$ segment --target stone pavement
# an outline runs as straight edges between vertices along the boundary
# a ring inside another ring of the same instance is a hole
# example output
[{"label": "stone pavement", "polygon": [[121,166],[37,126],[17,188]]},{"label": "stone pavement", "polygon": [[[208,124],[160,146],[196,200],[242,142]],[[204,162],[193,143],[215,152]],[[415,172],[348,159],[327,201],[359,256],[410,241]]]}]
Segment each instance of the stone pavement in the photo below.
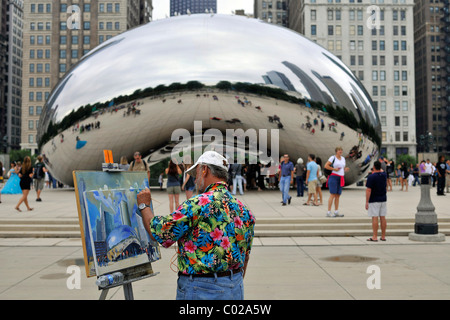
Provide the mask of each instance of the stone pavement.
[{"label": "stone pavement", "polygon": [[[340,237],[255,237],[247,275],[244,281],[246,300],[339,299],[450,299],[450,242],[447,235],[445,242],[435,243],[414,242],[403,236],[388,236],[386,242],[369,243],[365,239],[370,236],[370,230],[366,236]],[[42,299],[47,300],[98,299],[101,294],[95,284],[95,276],[88,279],[85,275],[81,240],[76,238],[0,238],[0,299]],[[39,219],[68,220],[77,218],[75,198],[73,189],[45,190],[42,195],[43,203],[35,202],[32,190],[29,203],[36,209],[19,213],[13,210],[19,196],[2,195],[0,207],[0,227],[5,219]],[[324,218],[326,207],[307,207],[302,205],[304,199],[294,197],[291,206],[281,207],[279,191],[251,191],[238,198],[249,206],[257,218],[275,218],[286,219],[296,217]],[[158,275],[133,283],[134,299],[139,300],[175,299],[177,274],[171,270],[171,261],[175,256],[175,248],[162,249],[162,259],[152,264],[154,270]],[[410,187],[409,192],[401,192],[394,186],[394,192],[388,194],[388,224],[390,217],[414,218],[420,194],[419,188]],[[364,188],[352,186],[344,189],[340,210],[346,216],[340,219],[365,216],[364,203]],[[450,218],[450,197],[437,197],[433,188],[431,197],[439,218]],[[164,192],[153,191],[155,214],[168,214],[168,197]],[[70,290],[66,284],[70,275],[67,271],[69,266],[80,266],[81,288]],[[123,288],[117,287],[109,291],[107,299],[124,300]],[[368,283],[379,284],[380,288],[368,289]],[[328,198],[328,193],[324,190],[324,203]]]}]

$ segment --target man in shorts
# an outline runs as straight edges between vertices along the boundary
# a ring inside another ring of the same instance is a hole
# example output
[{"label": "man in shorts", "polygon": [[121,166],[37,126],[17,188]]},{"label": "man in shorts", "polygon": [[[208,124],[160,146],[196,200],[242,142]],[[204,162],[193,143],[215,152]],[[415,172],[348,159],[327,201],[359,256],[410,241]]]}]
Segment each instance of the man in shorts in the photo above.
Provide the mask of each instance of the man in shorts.
[{"label": "man in shorts", "polygon": [[373,172],[368,176],[366,184],[366,202],[365,207],[368,211],[368,215],[372,218],[372,226],[373,234],[371,238],[367,239],[367,241],[377,242],[378,230],[378,217],[380,218],[381,234],[380,241],[386,241],[385,234],[386,236],[386,216],[387,210],[386,206],[387,196],[387,177],[386,173],[382,171],[380,162],[375,160]]}]

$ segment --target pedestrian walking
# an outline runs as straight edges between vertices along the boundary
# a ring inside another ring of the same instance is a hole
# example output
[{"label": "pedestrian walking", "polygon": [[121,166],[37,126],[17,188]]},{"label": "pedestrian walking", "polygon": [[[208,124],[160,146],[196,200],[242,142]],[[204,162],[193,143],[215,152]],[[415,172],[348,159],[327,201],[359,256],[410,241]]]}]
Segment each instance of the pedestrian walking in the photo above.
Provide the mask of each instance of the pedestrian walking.
[{"label": "pedestrian walking", "polygon": [[380,161],[375,161],[372,173],[368,176],[366,184],[366,198],[365,209],[368,210],[368,216],[372,218],[372,237],[366,240],[368,241],[377,242],[379,220],[380,218],[381,236],[380,241],[386,241],[386,230],[387,224],[386,220],[387,208],[386,204],[387,198],[387,175],[382,171]]},{"label": "pedestrian walking", "polygon": [[31,187],[32,180],[33,174],[33,170],[30,157],[26,156],[23,161],[21,169],[18,175],[19,175],[20,181],[20,187],[22,191],[22,196],[19,201],[15,208],[17,211],[21,212],[20,206],[23,202],[27,208],[28,212],[34,209],[29,206],[28,199],[28,195],[30,191]]},{"label": "pedestrian walking", "polygon": [[298,158],[297,163],[295,166],[294,171],[296,178],[297,197],[303,197],[304,193],[305,185],[304,187],[305,182],[304,178],[306,175],[305,169],[304,162],[302,158]]},{"label": "pedestrian walking", "polygon": [[445,157],[443,155],[439,157],[439,160],[436,165],[437,177],[437,195],[440,196],[445,196],[444,190],[445,188],[446,168]]},{"label": "pedestrian walking", "polygon": [[323,172],[322,166],[322,162],[321,158],[317,157],[316,158],[316,163],[318,167],[317,175],[317,179],[316,194],[317,198],[319,199],[318,204],[322,206],[323,202],[322,187],[323,183],[326,183],[326,178]]},{"label": "pedestrian walking", "polygon": [[43,162],[43,158],[40,154],[37,158],[37,162],[34,167],[33,170],[33,185],[36,192],[36,196],[37,196],[36,200],[37,202],[41,202],[42,200],[40,196],[43,189],[44,189],[45,183],[45,179],[47,170],[44,163]]},{"label": "pedestrian walking", "polygon": [[[330,197],[328,201],[328,210],[326,216],[329,217],[342,217],[345,215],[339,214],[339,202],[342,191],[342,189],[345,184],[344,175],[350,169],[346,165],[345,157],[342,156],[343,152],[342,147],[336,147],[335,151],[335,155],[330,157],[324,167],[332,172],[328,177],[327,184],[330,193]],[[334,213],[331,213],[333,202],[335,207]]]},{"label": "pedestrian walking", "polygon": [[293,182],[294,167],[293,163],[289,160],[289,155],[285,154],[283,158],[283,160],[280,165],[279,179],[280,183],[280,191],[281,189],[283,199],[282,200],[282,206],[286,206],[286,203],[290,204],[292,199],[289,195],[289,190],[290,186]]},{"label": "pedestrian walking", "polygon": [[310,205],[310,202],[314,195],[314,198],[313,205],[318,206],[317,192],[318,174],[318,167],[316,162],[315,161],[315,155],[311,153],[308,157],[307,168],[306,179],[308,187],[308,198],[304,205]]},{"label": "pedestrian walking", "polygon": [[239,187],[239,191],[240,195],[243,195],[243,182],[242,171],[243,169],[242,164],[236,163],[232,164],[230,169],[233,186],[232,189],[232,194],[236,196],[237,187]]},{"label": "pedestrian walking", "polygon": [[195,181],[199,194],[187,200],[173,212],[167,216],[155,216],[150,207],[151,193],[147,188],[136,196],[145,227],[151,238],[157,241],[166,249],[177,241],[178,245],[177,255],[178,261],[177,300],[214,300],[218,299],[235,300],[244,300],[244,288],[243,279],[246,274],[247,267],[251,251],[254,232],[255,219],[249,209],[233,196],[227,189],[228,163],[224,157],[213,151],[206,151],[186,173],[195,177]]},{"label": "pedestrian walking", "polygon": [[148,165],[145,160],[142,159],[142,156],[140,152],[136,151],[134,154],[134,160],[131,162],[129,168],[128,166],[128,171],[143,171],[147,172],[147,173],[149,184],[150,186],[150,170]]},{"label": "pedestrian walking", "polygon": [[174,208],[178,208],[179,204],[179,196],[181,192],[180,182],[179,178],[182,173],[182,171],[176,163],[171,160],[170,159],[168,167],[165,172],[168,178],[167,181],[167,187],[166,189],[168,194],[169,200],[169,206],[170,212],[174,212]]},{"label": "pedestrian walking", "polygon": [[446,163],[446,193],[449,193],[450,183],[450,160],[447,160]]}]

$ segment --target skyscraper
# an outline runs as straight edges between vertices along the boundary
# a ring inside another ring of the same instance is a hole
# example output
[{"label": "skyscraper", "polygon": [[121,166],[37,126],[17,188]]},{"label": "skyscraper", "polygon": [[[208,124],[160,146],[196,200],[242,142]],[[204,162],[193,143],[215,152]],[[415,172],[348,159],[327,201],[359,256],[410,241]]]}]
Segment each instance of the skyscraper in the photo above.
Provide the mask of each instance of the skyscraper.
[{"label": "skyscraper", "polygon": [[18,0],[12,1],[1,0],[0,2],[1,24],[0,47],[0,109],[0,153],[6,153],[13,149],[20,149],[21,124],[22,75],[23,41],[23,28],[24,24],[23,5],[23,1]]},{"label": "skyscraper", "polygon": [[382,139],[381,154],[385,154],[389,158],[395,158],[400,155],[405,154],[415,157],[417,140],[416,129],[414,63],[414,55],[413,0],[393,0],[387,1],[363,0],[350,0],[344,4],[340,1],[334,0],[323,0],[309,1],[289,1],[289,27],[298,32],[327,49],[343,61],[363,84],[370,94],[379,115],[382,127]]},{"label": "skyscraper", "polygon": [[417,1],[414,11],[415,55],[416,85],[416,110],[418,147],[420,152],[429,152],[450,153],[450,34],[449,1],[431,0],[427,1]]},{"label": "skyscraper", "polygon": [[[288,1],[286,0],[281,1],[271,0],[254,0],[254,17],[270,23],[277,24],[288,28],[289,19],[288,21],[288,13],[287,9]],[[300,0],[296,0],[297,2]]]},{"label": "skyscraper", "polygon": [[205,13],[206,11],[210,12],[217,13],[217,0],[170,0],[170,16],[181,15],[185,15],[189,12],[193,14],[198,13]]},{"label": "skyscraper", "polygon": [[99,44],[118,34],[136,26],[148,22],[151,18],[152,0],[129,0],[101,1],[96,0],[86,1],[80,1],[73,5],[64,0],[53,1],[49,0],[37,0],[25,2],[24,13],[25,20],[24,27],[23,52],[24,52],[22,110],[22,130],[21,145],[22,149],[30,149],[33,155],[37,152],[36,134],[42,109],[52,89],[70,68],[85,54]]}]

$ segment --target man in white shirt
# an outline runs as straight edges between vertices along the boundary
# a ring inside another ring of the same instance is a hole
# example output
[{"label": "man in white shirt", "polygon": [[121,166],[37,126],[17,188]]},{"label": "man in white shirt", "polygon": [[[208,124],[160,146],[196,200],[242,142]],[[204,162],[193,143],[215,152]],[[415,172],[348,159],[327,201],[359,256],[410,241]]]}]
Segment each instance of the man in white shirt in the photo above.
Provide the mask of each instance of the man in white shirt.
[{"label": "man in white shirt", "polygon": [[425,173],[429,173],[431,175],[433,172],[432,168],[433,166],[431,162],[430,163],[430,159],[427,159],[425,165]]}]

